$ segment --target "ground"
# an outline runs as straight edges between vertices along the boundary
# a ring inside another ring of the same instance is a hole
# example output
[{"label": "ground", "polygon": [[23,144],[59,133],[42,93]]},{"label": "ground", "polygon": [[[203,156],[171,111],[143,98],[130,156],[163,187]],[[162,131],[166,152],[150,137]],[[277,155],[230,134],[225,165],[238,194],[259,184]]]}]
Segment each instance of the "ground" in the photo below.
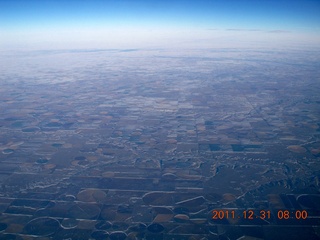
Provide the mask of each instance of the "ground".
[{"label": "ground", "polygon": [[[134,238],[159,239],[237,239],[243,236],[256,239],[300,239],[304,236],[309,239],[319,239],[320,209],[319,203],[320,143],[320,97],[319,60],[316,52],[295,50],[215,49],[201,49],[189,51],[130,49],[126,50],[56,51],[9,53],[3,55],[0,84],[0,135],[0,232],[2,238],[29,239],[37,237],[44,239],[105,239],[108,234],[110,239]],[[237,215],[213,219],[213,210],[230,211],[234,209]],[[270,211],[270,218],[260,220],[260,210]],[[290,219],[280,219],[279,210],[290,212]],[[296,219],[300,211],[307,211],[308,219]],[[244,216],[250,209],[255,213],[253,219]]]}]

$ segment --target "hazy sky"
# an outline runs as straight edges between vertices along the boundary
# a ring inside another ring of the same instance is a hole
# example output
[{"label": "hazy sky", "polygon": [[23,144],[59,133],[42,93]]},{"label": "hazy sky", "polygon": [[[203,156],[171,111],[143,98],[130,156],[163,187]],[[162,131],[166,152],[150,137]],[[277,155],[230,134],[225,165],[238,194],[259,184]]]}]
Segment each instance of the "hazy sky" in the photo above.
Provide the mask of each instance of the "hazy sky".
[{"label": "hazy sky", "polygon": [[29,48],[116,48],[179,46],[202,46],[206,47],[235,46],[245,43],[256,44],[292,44],[317,45],[320,41],[320,0],[89,0],[85,1],[67,0],[0,0],[0,49]]}]

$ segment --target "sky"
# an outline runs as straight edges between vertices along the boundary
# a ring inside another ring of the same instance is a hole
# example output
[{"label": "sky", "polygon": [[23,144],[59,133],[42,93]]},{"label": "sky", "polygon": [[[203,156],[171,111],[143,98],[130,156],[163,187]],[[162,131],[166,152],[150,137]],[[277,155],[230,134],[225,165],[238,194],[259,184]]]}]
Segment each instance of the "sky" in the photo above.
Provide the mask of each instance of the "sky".
[{"label": "sky", "polygon": [[0,49],[12,49],[91,48],[125,48],[158,47],[175,47],[179,46],[188,47],[218,47],[256,44],[258,47],[262,44],[285,45],[296,44],[317,46],[320,42],[320,0],[86,0],[0,0]]}]

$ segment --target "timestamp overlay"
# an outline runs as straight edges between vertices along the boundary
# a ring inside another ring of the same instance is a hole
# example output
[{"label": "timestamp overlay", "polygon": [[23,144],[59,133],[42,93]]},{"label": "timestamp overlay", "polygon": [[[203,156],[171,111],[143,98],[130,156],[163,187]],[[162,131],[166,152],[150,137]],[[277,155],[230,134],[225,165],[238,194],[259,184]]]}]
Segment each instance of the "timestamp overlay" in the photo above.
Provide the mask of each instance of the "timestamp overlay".
[{"label": "timestamp overlay", "polygon": [[298,225],[300,221],[303,225],[308,224],[312,221],[313,217],[307,210],[303,209],[296,210],[284,209],[235,209],[229,208],[231,209],[215,209],[211,210],[210,215],[210,221],[213,223],[224,223],[227,221],[234,224],[255,224],[253,225],[260,224],[280,224],[278,223],[286,224],[286,223],[290,224],[294,223]]}]

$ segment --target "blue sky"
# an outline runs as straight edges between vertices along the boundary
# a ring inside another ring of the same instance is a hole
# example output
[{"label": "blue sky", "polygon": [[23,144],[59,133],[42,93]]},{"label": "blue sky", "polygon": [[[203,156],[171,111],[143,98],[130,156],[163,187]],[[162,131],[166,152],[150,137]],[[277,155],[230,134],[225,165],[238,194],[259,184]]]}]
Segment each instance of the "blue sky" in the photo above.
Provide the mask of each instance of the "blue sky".
[{"label": "blue sky", "polygon": [[85,1],[67,0],[0,0],[0,30],[4,37],[0,42],[4,46],[21,46],[36,45],[44,47],[51,45],[63,48],[72,45],[82,47],[117,47],[115,45],[133,47],[140,44],[167,42],[167,44],[195,39],[210,39],[214,35],[215,39],[219,36],[223,38],[229,36],[241,37],[245,39],[249,38],[253,41],[258,32],[269,33],[266,37],[282,33],[281,38],[299,41],[310,41],[315,44],[319,41],[320,29],[320,0],[160,0],[89,0]]}]

